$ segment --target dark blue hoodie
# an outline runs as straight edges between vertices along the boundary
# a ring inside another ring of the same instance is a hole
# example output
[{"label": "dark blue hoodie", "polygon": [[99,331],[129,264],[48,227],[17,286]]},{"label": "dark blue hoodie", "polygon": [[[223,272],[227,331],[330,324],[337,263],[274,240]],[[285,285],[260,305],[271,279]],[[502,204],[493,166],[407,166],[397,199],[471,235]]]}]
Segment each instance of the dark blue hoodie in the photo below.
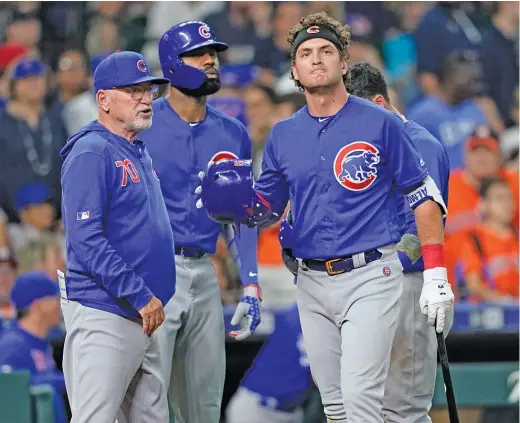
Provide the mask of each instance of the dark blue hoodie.
[{"label": "dark blue hoodie", "polygon": [[132,144],[127,140],[110,132],[97,121],[93,121],[71,136],[60,153],[64,162],[61,173],[62,193],[62,212],[66,235],[67,270],[66,277],[66,294],[68,299],[76,301],[86,306],[133,318],[140,316],[137,311],[149,302],[153,293],[165,306],[175,292],[175,257],[173,236],[158,177],[152,167],[152,162],[143,142],[137,139]]}]

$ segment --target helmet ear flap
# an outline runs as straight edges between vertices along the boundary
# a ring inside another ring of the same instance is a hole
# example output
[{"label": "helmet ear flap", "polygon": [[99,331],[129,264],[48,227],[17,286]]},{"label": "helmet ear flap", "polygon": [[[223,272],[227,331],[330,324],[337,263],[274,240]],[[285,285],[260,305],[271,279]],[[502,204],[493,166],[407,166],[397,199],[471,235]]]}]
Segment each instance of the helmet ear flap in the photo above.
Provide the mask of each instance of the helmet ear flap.
[{"label": "helmet ear flap", "polygon": [[169,56],[166,62],[161,61],[161,65],[164,77],[168,79],[173,87],[177,87],[189,89],[197,89],[206,81],[206,75],[203,71],[191,66],[185,64],[180,57],[175,57]]}]

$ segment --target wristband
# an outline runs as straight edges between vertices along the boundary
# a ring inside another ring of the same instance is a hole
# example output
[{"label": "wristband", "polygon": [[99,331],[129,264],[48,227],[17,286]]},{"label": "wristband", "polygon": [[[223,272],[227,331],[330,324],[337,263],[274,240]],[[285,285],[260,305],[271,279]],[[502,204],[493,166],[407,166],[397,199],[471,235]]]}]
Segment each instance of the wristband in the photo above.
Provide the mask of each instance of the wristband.
[{"label": "wristband", "polygon": [[425,245],[421,247],[423,257],[424,265],[424,270],[431,269],[437,267],[445,267],[444,260],[444,254],[443,245],[439,244],[433,244],[431,245]]}]

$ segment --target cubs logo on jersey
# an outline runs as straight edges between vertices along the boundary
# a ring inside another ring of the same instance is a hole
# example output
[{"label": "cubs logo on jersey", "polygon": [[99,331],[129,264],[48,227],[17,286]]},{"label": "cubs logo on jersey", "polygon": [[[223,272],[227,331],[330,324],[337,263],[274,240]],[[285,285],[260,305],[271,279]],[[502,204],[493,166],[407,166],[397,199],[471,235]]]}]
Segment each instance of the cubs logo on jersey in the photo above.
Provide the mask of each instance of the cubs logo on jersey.
[{"label": "cubs logo on jersey", "polygon": [[231,152],[227,151],[222,151],[217,153],[209,160],[213,162],[218,162],[224,160],[235,160],[239,159],[237,155]]},{"label": "cubs logo on jersey", "polygon": [[377,165],[380,160],[379,150],[371,144],[363,141],[356,141],[345,146],[338,152],[334,161],[334,173],[339,184],[345,188],[352,191],[362,191],[370,187],[378,177]]}]

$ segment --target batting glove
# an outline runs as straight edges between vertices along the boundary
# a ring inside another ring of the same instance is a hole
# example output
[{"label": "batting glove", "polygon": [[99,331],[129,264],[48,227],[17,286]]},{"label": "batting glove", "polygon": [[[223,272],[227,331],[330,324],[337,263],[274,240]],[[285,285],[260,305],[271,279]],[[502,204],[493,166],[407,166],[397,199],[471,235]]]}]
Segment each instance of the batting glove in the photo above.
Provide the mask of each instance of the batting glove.
[{"label": "batting glove", "polygon": [[253,333],[261,321],[260,311],[261,293],[260,287],[257,285],[249,285],[243,288],[243,295],[239,303],[231,320],[231,325],[241,325],[240,329],[235,331],[231,331],[230,335],[239,341],[247,338]]},{"label": "batting glove", "polygon": [[436,326],[436,331],[440,333],[445,331],[449,332],[453,323],[453,318],[454,296],[447,278],[447,270],[443,267],[435,267],[437,268],[428,269],[423,272],[424,282],[419,301],[420,306],[422,313],[426,315],[428,320],[428,325],[432,326]]}]

